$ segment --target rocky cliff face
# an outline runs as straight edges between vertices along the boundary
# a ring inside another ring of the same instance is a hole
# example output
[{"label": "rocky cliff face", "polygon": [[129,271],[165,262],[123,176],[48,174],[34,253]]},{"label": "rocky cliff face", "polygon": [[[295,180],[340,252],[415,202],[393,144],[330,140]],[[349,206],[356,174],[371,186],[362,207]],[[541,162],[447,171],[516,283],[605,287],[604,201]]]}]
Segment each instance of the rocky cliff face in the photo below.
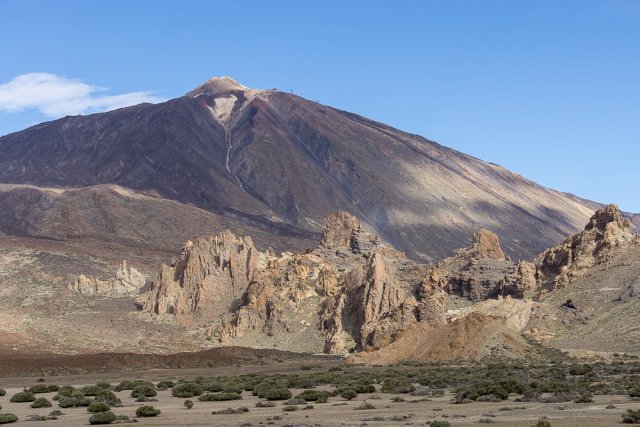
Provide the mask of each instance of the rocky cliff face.
[{"label": "rocky cliff face", "polygon": [[115,278],[108,280],[101,280],[93,276],[80,275],[72,282],[68,286],[69,289],[78,293],[91,296],[120,297],[130,295],[137,295],[146,282],[145,276],[134,268],[127,265],[126,259],[121,264],[115,272]]},{"label": "rocky cliff face", "polygon": [[170,266],[162,265],[157,279],[144,306],[144,310],[151,314],[162,316],[170,315],[180,322],[191,323],[196,319],[201,322],[213,319],[237,303],[257,271],[264,268],[266,261],[266,255],[255,248],[250,237],[237,237],[229,231],[224,231],[218,236],[206,239],[198,239],[194,242],[189,241],[185,243],[181,255],[173,259]]},{"label": "rocky cliff face", "polygon": [[537,266],[539,278],[543,287],[548,290],[565,286],[589,268],[604,261],[611,256],[613,249],[633,244],[635,237],[632,231],[630,221],[626,219],[615,205],[610,205],[595,212],[582,232],[574,235],[557,245],[545,251],[534,261]]}]

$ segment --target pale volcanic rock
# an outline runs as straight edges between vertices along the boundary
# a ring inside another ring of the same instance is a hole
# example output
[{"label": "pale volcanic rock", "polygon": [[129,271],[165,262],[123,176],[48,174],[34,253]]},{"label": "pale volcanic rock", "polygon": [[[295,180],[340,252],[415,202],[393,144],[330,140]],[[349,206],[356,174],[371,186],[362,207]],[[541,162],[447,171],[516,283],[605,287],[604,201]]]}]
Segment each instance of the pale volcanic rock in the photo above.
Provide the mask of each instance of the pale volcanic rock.
[{"label": "pale volcanic rock", "polygon": [[323,226],[323,234],[321,244],[330,249],[345,247],[349,246],[353,233],[359,226],[357,218],[347,212],[340,211],[326,217]]},{"label": "pale volcanic rock", "polygon": [[237,237],[229,231],[225,230],[218,236],[185,243],[181,256],[172,259],[171,268],[164,264],[144,306],[144,310],[151,314],[162,316],[173,315],[180,321],[190,324],[195,314],[200,319],[211,319],[216,317],[227,309],[233,300],[241,297],[256,271],[266,266],[266,256],[255,248],[250,237]]},{"label": "pale volcanic rock", "polygon": [[146,280],[145,276],[134,268],[127,265],[126,260],[123,260],[115,273],[115,278],[108,280],[101,280],[93,276],[78,275],[73,282],[68,285],[68,289],[81,294],[92,296],[101,296],[114,297],[130,295],[136,295],[145,284]]},{"label": "pale volcanic rock", "polygon": [[614,248],[627,245],[633,244],[635,237],[631,229],[631,223],[626,219],[615,205],[610,205],[595,212],[582,232],[574,235],[563,242],[545,251],[535,259],[543,286],[548,289],[565,286],[575,278],[581,275],[583,271],[606,260]]},{"label": "pale volcanic rock", "polygon": [[476,303],[467,308],[447,311],[446,316],[449,323],[465,317],[472,313],[481,313],[499,320],[506,326],[516,332],[521,332],[529,322],[534,304],[533,300],[529,299],[517,299],[509,297],[499,297],[496,299],[490,299]]},{"label": "pale volcanic rock", "polygon": [[500,246],[499,239],[497,235],[485,229],[481,229],[473,234],[473,240],[471,248],[473,256],[478,258],[501,259],[505,259],[505,256]]}]

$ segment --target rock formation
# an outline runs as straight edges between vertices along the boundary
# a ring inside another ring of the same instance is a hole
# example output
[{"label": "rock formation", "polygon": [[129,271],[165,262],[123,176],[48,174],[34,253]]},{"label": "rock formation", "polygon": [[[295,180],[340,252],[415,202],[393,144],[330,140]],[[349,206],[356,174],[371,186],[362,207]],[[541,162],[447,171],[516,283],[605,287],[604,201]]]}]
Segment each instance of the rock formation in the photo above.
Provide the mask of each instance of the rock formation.
[{"label": "rock formation", "polygon": [[118,297],[130,295],[137,295],[146,282],[145,276],[134,268],[128,266],[126,260],[123,260],[121,264],[115,272],[115,278],[108,280],[101,280],[93,276],[80,275],[72,282],[68,285],[68,289],[81,294],[92,296]]},{"label": "rock formation", "polygon": [[604,261],[611,255],[611,250],[617,247],[632,244],[635,237],[631,229],[631,223],[626,219],[615,205],[610,205],[595,212],[582,232],[574,235],[563,242],[545,251],[534,261],[537,265],[542,286],[547,290],[565,286],[586,269]]},{"label": "rock formation", "polygon": [[224,231],[218,236],[206,239],[201,238],[193,242],[189,241],[185,243],[181,255],[173,259],[170,266],[162,265],[157,279],[144,306],[146,312],[160,316],[171,315],[181,322],[191,323],[195,317],[201,321],[211,320],[229,309],[243,294],[256,271],[264,268],[266,264],[266,255],[256,249],[250,237],[237,237],[229,231]]}]

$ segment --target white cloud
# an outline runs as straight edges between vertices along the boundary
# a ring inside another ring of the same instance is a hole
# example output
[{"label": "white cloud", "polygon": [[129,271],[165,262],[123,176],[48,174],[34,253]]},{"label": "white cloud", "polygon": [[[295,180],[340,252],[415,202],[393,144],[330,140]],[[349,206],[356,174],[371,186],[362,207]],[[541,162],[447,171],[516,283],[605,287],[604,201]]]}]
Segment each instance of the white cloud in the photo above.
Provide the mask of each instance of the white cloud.
[{"label": "white cloud", "polygon": [[75,79],[48,73],[29,73],[17,76],[10,81],[0,85],[0,112],[18,112],[30,109],[36,109],[48,116],[53,118],[61,116],[102,112],[145,102],[155,103],[165,101],[149,92],[134,92],[115,95],[104,95],[99,92],[106,92],[106,88],[90,85]]}]

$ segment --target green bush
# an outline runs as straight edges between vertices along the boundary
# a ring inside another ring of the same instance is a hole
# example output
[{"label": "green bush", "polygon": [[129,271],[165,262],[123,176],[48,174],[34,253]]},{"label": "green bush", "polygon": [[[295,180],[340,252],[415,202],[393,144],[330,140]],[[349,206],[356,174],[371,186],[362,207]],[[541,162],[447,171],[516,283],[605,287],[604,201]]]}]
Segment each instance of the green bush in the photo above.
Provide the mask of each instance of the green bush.
[{"label": "green bush", "polygon": [[111,408],[107,403],[103,402],[94,401],[87,407],[87,411],[92,413],[105,412],[110,410]]},{"label": "green bush", "polygon": [[534,426],[531,427],[551,427],[551,423],[549,421],[540,419]]},{"label": "green bush", "polygon": [[18,417],[15,414],[11,413],[3,413],[1,414],[0,415],[0,424],[5,424],[12,423],[18,421]]},{"label": "green bush", "polygon": [[10,402],[17,403],[21,403],[32,402],[36,400],[34,394],[28,391],[24,391],[22,392],[16,393],[15,395],[11,397]]},{"label": "green bush", "polygon": [[451,427],[451,424],[447,421],[435,421],[430,424],[430,427]]},{"label": "green bush", "polygon": [[219,382],[212,381],[201,384],[201,386],[204,391],[213,392],[218,392],[223,391],[225,387],[224,384],[220,382]]},{"label": "green bush", "polygon": [[136,386],[132,381],[128,380],[122,380],[114,389],[114,391],[118,392],[124,390],[133,390]]},{"label": "green bush", "polygon": [[52,407],[52,403],[47,399],[42,397],[35,399],[30,406],[32,408],[41,408]]},{"label": "green bush", "polygon": [[0,388],[0,397],[5,396],[6,394],[6,390],[2,388]]},{"label": "green bush", "polygon": [[170,380],[165,380],[158,382],[156,386],[157,389],[164,390],[170,388],[172,388],[175,384],[175,382]]},{"label": "green bush", "polygon": [[627,410],[627,413],[626,413],[622,415],[623,421],[623,423],[627,423],[631,424],[636,423],[640,423],[640,409],[638,410]]},{"label": "green bush", "polygon": [[109,411],[94,413],[89,419],[89,423],[93,425],[104,424],[110,424],[116,421],[119,418],[113,412]]},{"label": "green bush", "polygon": [[242,393],[243,390],[241,386],[237,384],[225,384],[223,389],[222,391],[226,393]]},{"label": "green bush", "polygon": [[631,397],[637,398],[640,397],[640,386],[637,386],[637,387],[630,389],[628,394]]},{"label": "green bush", "polygon": [[585,364],[574,364],[570,366],[568,371],[570,375],[585,375],[593,371],[593,370],[592,366]]},{"label": "green bush", "polygon": [[[330,394],[324,391],[314,390],[306,390],[294,397],[301,399],[307,401],[314,401],[320,403],[326,402]],[[320,400],[320,402],[317,401]]]},{"label": "green bush", "polygon": [[79,389],[84,395],[85,396],[95,396],[102,391],[104,389],[96,385],[88,385]]},{"label": "green bush", "polygon": [[185,400],[184,403],[185,408],[189,410],[194,406],[194,404],[192,400]]},{"label": "green bush", "polygon": [[27,390],[34,394],[43,393],[55,392],[59,390],[59,387],[56,385],[37,384],[31,387]]},{"label": "green bush", "polygon": [[286,388],[280,387],[273,387],[275,388],[270,388],[264,391],[260,397],[266,398],[266,399],[271,401],[276,400],[287,400],[292,397],[292,393]]},{"label": "green bush", "polygon": [[343,390],[340,394],[341,397],[347,400],[351,400],[357,397],[358,395],[358,393],[354,390],[350,388],[346,388],[348,389]]},{"label": "green bush", "polygon": [[135,397],[135,398],[143,396],[146,397],[153,397],[157,395],[155,388],[147,385],[140,385],[133,389],[131,393],[131,397]]},{"label": "green bush", "polygon": [[113,392],[109,390],[104,389],[95,396],[95,400],[99,402],[103,402],[107,404],[112,407],[118,407],[122,406],[122,402]]},{"label": "green bush", "polygon": [[87,398],[62,397],[59,401],[58,404],[60,408],[85,407],[87,407],[93,402],[91,399]]},{"label": "green bush", "polygon": [[112,386],[109,382],[105,381],[101,381],[97,383],[95,385],[104,390],[109,390],[113,387]]},{"label": "green bush", "polygon": [[200,401],[221,401],[238,400],[242,400],[242,395],[235,393],[206,393],[199,396],[198,399]]},{"label": "green bush", "polygon": [[172,387],[172,396],[182,398],[187,398],[200,395],[204,392],[202,388],[199,384],[193,383],[178,383]]},{"label": "green bush", "polygon": [[144,405],[139,407],[136,410],[136,416],[139,417],[154,417],[160,414],[161,412],[160,410],[155,408],[151,406]]}]

